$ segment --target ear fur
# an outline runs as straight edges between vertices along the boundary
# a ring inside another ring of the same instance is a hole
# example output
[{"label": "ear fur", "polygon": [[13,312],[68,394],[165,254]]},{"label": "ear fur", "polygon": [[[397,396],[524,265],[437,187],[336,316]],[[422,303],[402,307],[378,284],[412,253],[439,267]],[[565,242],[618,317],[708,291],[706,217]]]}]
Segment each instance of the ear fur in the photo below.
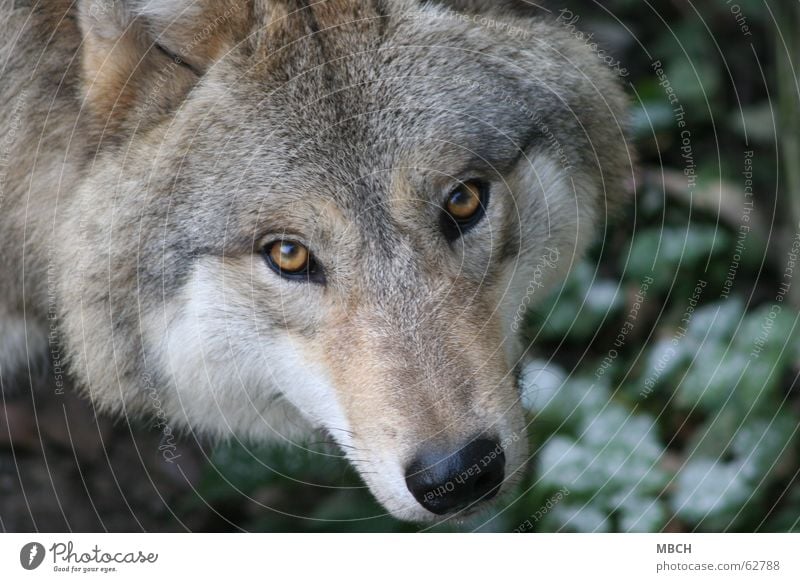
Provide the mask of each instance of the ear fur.
[{"label": "ear fur", "polygon": [[79,23],[83,39],[81,52],[82,84],[86,104],[100,132],[114,135],[127,125],[138,126],[156,120],[179,104],[206,69],[233,46],[237,27],[246,17],[248,1],[243,0],[81,0],[79,4]]}]

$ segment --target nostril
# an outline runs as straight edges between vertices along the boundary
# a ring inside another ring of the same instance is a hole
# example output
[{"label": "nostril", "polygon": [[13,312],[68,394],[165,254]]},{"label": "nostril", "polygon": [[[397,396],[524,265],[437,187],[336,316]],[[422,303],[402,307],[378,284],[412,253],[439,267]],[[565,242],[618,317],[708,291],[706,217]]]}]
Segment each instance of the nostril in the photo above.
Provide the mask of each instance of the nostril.
[{"label": "nostril", "polygon": [[450,513],[464,508],[474,503],[494,497],[503,481],[505,469],[505,457],[502,446],[494,440],[486,439],[477,439],[454,451],[430,450],[419,455],[408,467],[406,473],[407,487],[421,505],[433,513],[440,514]]},{"label": "nostril", "polygon": [[475,489],[481,491],[486,491],[488,492],[491,488],[494,480],[492,475],[487,472],[483,474],[479,475],[475,482]]}]

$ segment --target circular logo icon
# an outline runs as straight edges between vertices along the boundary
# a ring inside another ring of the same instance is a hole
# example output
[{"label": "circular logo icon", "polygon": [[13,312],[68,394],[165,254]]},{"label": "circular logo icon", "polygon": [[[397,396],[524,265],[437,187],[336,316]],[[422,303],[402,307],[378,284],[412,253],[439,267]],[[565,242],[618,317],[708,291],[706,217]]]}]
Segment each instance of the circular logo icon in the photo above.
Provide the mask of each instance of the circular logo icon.
[{"label": "circular logo icon", "polygon": [[40,566],[45,557],[45,549],[42,544],[35,542],[30,542],[23,546],[20,552],[20,562],[23,568],[27,570],[32,570]]}]

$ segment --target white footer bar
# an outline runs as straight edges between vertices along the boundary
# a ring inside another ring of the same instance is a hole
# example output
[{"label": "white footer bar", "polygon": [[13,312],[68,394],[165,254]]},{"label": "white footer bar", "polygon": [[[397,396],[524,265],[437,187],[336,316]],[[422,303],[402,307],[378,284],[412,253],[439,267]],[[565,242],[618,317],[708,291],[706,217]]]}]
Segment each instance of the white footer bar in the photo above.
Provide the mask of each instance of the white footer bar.
[{"label": "white footer bar", "polygon": [[595,579],[600,576],[621,580],[729,580],[800,581],[800,534],[431,534],[427,535],[377,534],[5,534],[0,535],[0,580],[137,580],[186,580],[185,575],[225,581],[256,576],[262,580],[318,580],[328,582],[348,582],[407,579],[412,580],[497,580],[524,579],[528,580]]}]

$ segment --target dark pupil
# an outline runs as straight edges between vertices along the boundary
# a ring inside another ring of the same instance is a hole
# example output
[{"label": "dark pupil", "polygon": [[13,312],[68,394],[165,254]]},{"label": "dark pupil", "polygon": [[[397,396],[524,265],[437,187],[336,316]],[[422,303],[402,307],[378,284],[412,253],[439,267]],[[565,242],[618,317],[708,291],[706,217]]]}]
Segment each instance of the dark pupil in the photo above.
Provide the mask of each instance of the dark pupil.
[{"label": "dark pupil", "polygon": [[462,188],[454,193],[451,199],[451,205],[458,207],[470,207],[472,199],[473,196],[471,192],[465,192]]}]

